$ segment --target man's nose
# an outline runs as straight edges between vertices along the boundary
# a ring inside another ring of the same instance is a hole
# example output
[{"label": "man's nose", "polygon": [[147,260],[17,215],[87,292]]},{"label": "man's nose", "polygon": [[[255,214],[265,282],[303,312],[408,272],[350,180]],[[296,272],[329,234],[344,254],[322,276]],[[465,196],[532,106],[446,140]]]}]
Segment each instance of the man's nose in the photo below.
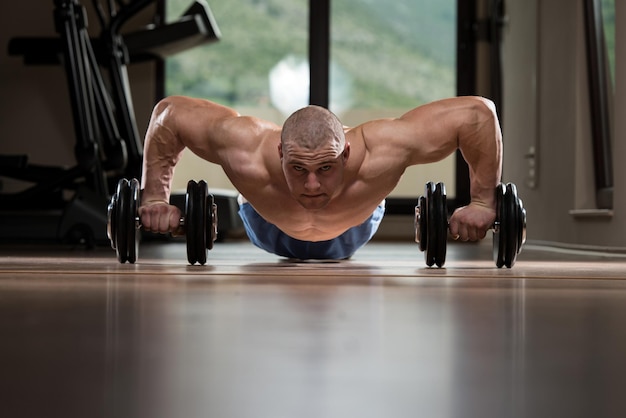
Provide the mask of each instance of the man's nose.
[{"label": "man's nose", "polygon": [[311,172],[307,175],[305,183],[305,188],[309,190],[314,190],[318,189],[321,185],[318,179],[316,174]]}]

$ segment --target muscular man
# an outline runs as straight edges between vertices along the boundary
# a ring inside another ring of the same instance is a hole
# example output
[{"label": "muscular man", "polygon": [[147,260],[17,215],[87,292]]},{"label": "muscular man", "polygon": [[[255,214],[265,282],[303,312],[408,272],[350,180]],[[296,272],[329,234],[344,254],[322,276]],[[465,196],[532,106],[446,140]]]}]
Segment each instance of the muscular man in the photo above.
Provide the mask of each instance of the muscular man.
[{"label": "muscular man", "polygon": [[482,239],[495,220],[495,188],[501,178],[501,133],[493,102],[477,97],[461,97],[442,100],[418,107],[395,119],[373,120],[352,128],[344,127],[333,113],[321,107],[309,106],[297,111],[286,120],[283,127],[252,117],[239,115],[235,110],[208,101],[184,97],[168,97],[156,105],[146,134],[142,183],[142,201],[139,210],[143,227],[154,232],[165,233],[179,228],[180,210],[168,204],[173,173],[185,147],[204,159],[221,166],[232,183],[240,193],[240,213],[251,241],[258,246],[280,256],[303,259],[341,259],[349,257],[373,236],[384,213],[384,200],[397,184],[408,166],[439,161],[459,148],[470,169],[471,204],[456,210],[450,219],[450,232],[455,239],[468,240]]}]

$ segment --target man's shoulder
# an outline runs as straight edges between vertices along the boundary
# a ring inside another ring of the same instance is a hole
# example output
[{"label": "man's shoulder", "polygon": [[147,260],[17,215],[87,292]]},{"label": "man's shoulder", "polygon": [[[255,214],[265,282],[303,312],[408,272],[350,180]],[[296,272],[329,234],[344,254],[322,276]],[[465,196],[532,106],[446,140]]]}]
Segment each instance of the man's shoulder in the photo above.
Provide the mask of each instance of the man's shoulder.
[{"label": "man's shoulder", "polygon": [[353,128],[346,132],[346,142],[350,142],[351,153],[357,161],[374,157],[383,152],[385,147],[393,146],[393,135],[392,128],[388,125],[389,121],[380,119],[366,122]]},{"label": "man's shoulder", "polygon": [[397,119],[389,118],[380,118],[367,121],[346,131],[346,138],[351,141],[362,142],[366,148],[387,144],[393,136],[394,122]]},{"label": "man's shoulder", "polygon": [[280,138],[281,127],[274,123],[254,116],[239,115],[235,117],[229,118],[223,120],[223,130],[231,135],[236,136],[243,140],[250,140],[255,142],[264,141],[274,141]]}]

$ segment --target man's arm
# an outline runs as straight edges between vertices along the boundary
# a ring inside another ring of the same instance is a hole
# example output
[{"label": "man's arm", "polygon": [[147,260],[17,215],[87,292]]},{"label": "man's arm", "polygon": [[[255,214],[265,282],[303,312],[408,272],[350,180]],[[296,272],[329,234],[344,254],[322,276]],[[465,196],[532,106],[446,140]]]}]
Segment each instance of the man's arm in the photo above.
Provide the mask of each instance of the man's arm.
[{"label": "man's arm", "polygon": [[482,239],[495,220],[495,189],[501,178],[502,150],[502,141],[501,132],[494,105],[491,101],[477,97],[460,97],[437,101],[411,110],[399,118],[390,121],[372,125],[373,133],[365,124],[363,130],[365,138],[374,137],[376,142],[388,141],[388,151],[396,161],[402,161],[407,166],[434,162],[443,159],[459,148],[469,167],[471,202],[469,206],[457,210],[450,219],[450,231],[453,236],[466,240]]},{"label": "man's arm", "polygon": [[471,201],[469,205],[456,210],[449,221],[451,235],[456,239],[475,241],[484,238],[488,229],[492,228],[496,215],[496,202],[495,191],[496,187],[501,180],[502,170],[502,136],[495,106],[492,102],[485,99],[480,99],[459,131],[459,148],[469,167]]},{"label": "man's arm", "polygon": [[203,158],[212,162],[219,163],[218,153],[223,144],[223,135],[219,135],[221,127],[226,119],[238,117],[237,112],[226,107],[207,101],[183,97],[169,97],[159,102],[154,108],[145,137],[144,150],[142,184],[143,194],[146,199],[144,203],[156,201],[169,203],[170,188],[174,170],[186,146]]},{"label": "man's arm", "polygon": [[232,136],[225,133],[229,122],[239,117],[238,113],[231,109],[209,101],[184,97],[169,97],[159,102],[154,108],[145,138],[141,186],[142,190],[142,202],[139,210],[144,229],[163,233],[176,230],[179,226],[180,212],[176,207],[169,205],[169,200],[174,169],[186,147],[204,159],[218,164],[222,163],[222,154]]}]

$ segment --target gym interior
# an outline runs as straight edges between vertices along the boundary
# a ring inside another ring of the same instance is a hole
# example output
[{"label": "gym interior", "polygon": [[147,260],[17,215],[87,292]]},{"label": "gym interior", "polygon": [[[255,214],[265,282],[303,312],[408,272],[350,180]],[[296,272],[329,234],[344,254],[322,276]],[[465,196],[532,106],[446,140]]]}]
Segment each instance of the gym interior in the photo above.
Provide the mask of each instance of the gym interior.
[{"label": "gym interior", "polygon": [[[345,0],[50,0],[38,2],[10,2],[0,16],[0,93],[2,138],[0,150],[0,410],[5,417],[416,417],[623,417],[626,411],[622,390],[626,381],[626,336],[621,320],[626,314],[626,167],[618,163],[626,151],[625,95],[626,43],[626,5],[613,0],[399,0],[394,3]],[[131,217],[127,228],[110,210],[120,178],[140,178],[144,137],[152,109],[162,97],[181,94],[215,100],[247,114],[282,123],[292,110],[310,103],[328,107],[348,126],[378,117],[395,117],[415,106],[444,97],[474,95],[487,97],[495,102],[503,131],[503,182],[516,185],[514,209],[478,244],[441,239],[445,258],[431,259],[417,212],[427,181],[446,183],[447,215],[469,201],[469,173],[459,153],[439,163],[409,168],[387,200],[387,212],[375,238],[348,260],[290,260],[266,253],[249,242],[238,215],[237,192],[219,167],[186,152],[176,170],[172,203],[185,207],[188,180],[206,180],[217,214],[209,204],[201,238],[160,236],[142,232]]]}]

